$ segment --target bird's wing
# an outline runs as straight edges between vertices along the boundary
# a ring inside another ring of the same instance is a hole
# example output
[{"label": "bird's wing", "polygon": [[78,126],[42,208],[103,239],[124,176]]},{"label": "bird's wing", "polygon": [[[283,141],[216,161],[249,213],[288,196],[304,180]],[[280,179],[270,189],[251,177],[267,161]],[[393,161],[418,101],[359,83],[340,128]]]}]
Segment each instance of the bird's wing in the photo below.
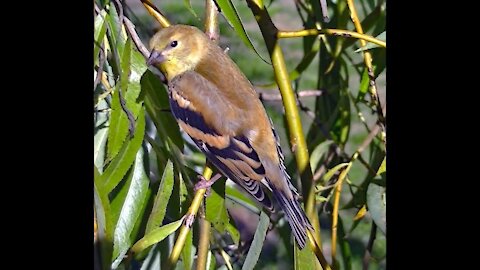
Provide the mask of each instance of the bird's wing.
[{"label": "bird's wing", "polygon": [[[237,134],[227,128],[235,119],[228,119],[231,109],[220,96],[213,94],[219,91],[214,85],[195,72],[188,72],[173,80],[169,85],[171,109],[180,126],[192,139],[201,151],[205,153],[207,157],[222,173],[245,189],[257,200],[269,209],[273,211],[273,206],[269,198],[262,188],[270,189],[269,185],[261,182],[265,177],[265,169],[258,155],[247,138],[242,134]],[[212,115],[216,115],[215,119],[205,119]],[[217,119],[223,119],[223,122],[218,122]],[[224,114],[221,108],[226,108]]]}]

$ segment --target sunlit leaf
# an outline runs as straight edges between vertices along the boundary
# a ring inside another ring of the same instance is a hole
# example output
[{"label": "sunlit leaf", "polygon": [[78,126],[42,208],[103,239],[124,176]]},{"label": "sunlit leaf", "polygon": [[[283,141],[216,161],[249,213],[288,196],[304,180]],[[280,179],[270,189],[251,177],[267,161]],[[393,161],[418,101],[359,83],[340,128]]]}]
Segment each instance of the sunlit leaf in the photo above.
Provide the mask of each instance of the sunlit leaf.
[{"label": "sunlit leaf", "polygon": [[231,0],[216,0],[216,2],[220,8],[221,12],[233,28],[240,38],[248,48],[252,49],[264,62],[267,62],[258,52],[253,45],[245,30],[244,25],[241,20]]},{"label": "sunlit leaf", "polygon": [[171,193],[172,195],[174,177],[173,172],[173,165],[169,159],[165,167],[155,199],[154,204],[147,223],[146,228],[146,233],[150,232],[156,227],[161,225],[165,216],[167,205],[170,199]]},{"label": "sunlit leaf", "polygon": [[122,207],[119,218],[116,224],[114,235],[114,247],[113,258],[117,257],[112,264],[113,269],[117,268],[123,259],[131,244],[130,239],[130,235],[138,218],[139,218],[140,212],[148,187],[150,181],[145,172],[144,167],[143,154],[143,149],[140,147],[137,153],[135,162],[132,169],[130,185],[129,185],[127,194]]},{"label": "sunlit leaf", "polygon": [[168,224],[158,228],[153,229],[153,230],[138,241],[132,246],[131,251],[134,253],[138,253],[152,245],[161,241],[174,232],[180,227],[184,219],[185,218],[183,218],[179,220]]},{"label": "sunlit leaf", "polygon": [[229,216],[226,209],[225,204],[225,181],[216,181],[212,186],[211,190],[211,194],[207,197],[206,202],[206,219],[211,222],[214,227],[217,231],[221,232],[225,231],[225,227],[229,224]]},{"label": "sunlit leaf", "polygon": [[338,164],[331,169],[326,172],[323,178],[325,182],[329,181],[334,174],[344,167],[348,166],[349,163],[341,163],[339,164]]},{"label": "sunlit leaf", "polygon": [[141,146],[143,140],[145,127],[145,119],[143,111],[141,111],[136,122],[136,130],[134,135],[132,139],[125,142],[121,149],[119,153],[112,162],[111,161],[105,171],[101,176],[99,181],[104,184],[103,188],[109,193],[122,179],[132,164],[135,159],[135,156],[138,150]]}]

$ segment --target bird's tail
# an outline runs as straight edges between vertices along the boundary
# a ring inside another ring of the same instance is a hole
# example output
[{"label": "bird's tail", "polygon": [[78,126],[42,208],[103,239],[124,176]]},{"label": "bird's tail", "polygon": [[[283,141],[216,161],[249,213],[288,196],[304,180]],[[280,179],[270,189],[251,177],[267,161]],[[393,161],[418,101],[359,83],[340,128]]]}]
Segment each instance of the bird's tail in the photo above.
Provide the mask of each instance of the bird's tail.
[{"label": "bird's tail", "polygon": [[283,192],[273,188],[272,192],[278,204],[283,210],[290,225],[292,231],[294,235],[296,241],[300,249],[304,248],[306,244],[307,233],[306,229],[314,230],[309,220],[300,205],[295,199],[296,198],[289,199]]}]

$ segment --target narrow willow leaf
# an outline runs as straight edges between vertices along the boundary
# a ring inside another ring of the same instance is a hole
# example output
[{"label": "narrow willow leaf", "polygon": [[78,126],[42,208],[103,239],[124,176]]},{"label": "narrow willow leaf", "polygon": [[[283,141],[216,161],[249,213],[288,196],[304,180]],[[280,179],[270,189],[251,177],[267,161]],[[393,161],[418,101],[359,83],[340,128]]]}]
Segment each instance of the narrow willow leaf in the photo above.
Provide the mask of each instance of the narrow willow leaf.
[{"label": "narrow willow leaf", "polygon": [[98,228],[97,229],[98,239],[100,246],[102,262],[103,269],[109,269],[111,262],[113,236],[113,232],[114,228],[111,220],[111,216],[110,203],[108,199],[108,193],[103,190],[102,185],[103,184],[100,180],[101,175],[95,167],[94,170],[94,204]]},{"label": "narrow willow leaf", "polygon": [[227,198],[232,201],[232,202],[237,203],[256,214],[260,214],[260,210],[252,199],[244,194],[232,185],[228,184],[227,180],[226,187],[226,198]]},{"label": "narrow willow leaf", "polygon": [[326,172],[323,178],[325,182],[329,181],[334,174],[338,171],[344,167],[348,166],[349,163],[341,163],[335,166],[331,169]]},{"label": "narrow willow leaf", "polygon": [[321,159],[324,155],[326,153],[327,153],[330,146],[333,142],[332,140],[326,140],[315,147],[311,154],[310,159],[310,164],[313,172],[315,171]]},{"label": "narrow willow leaf", "polygon": [[229,233],[233,240],[236,245],[240,244],[239,243],[240,238],[240,234],[238,230],[233,223],[234,222],[233,219],[230,219],[229,222],[226,227],[227,232]]},{"label": "narrow willow leaf", "polygon": [[141,79],[141,85],[145,95],[145,106],[148,113],[154,123],[160,137],[164,141],[164,145],[167,145],[167,137],[170,138],[179,149],[183,149],[184,143],[177,123],[170,112],[166,111],[170,109],[168,94],[165,88],[159,79],[148,69],[143,75]]},{"label": "narrow willow leaf", "polygon": [[94,65],[98,65],[98,59],[100,47],[104,39],[106,32],[107,28],[106,21],[106,16],[109,16],[108,15],[105,10],[102,10],[96,17],[94,21]]},{"label": "narrow willow leaf", "polygon": [[226,209],[225,204],[225,182],[221,181],[216,181],[212,186],[211,190],[211,194],[207,197],[206,202],[206,214],[205,219],[211,222],[214,228],[221,233],[225,231],[225,227],[229,224],[229,216]]},{"label": "narrow willow leaf", "polygon": [[244,26],[231,0],[216,0],[216,2],[220,8],[220,12],[223,14],[226,19],[234,29],[237,34],[247,47],[253,50],[264,62],[268,63],[258,52],[253,45],[245,30]]},{"label": "narrow willow leaf", "polygon": [[[105,158],[106,146],[108,135],[108,129],[109,121],[106,112],[96,112],[96,121],[94,129],[94,164],[101,174],[103,172],[104,162]],[[106,101],[103,100],[98,103],[97,109],[100,110],[108,108]]]},{"label": "narrow willow leaf", "polygon": [[362,74],[359,91],[358,93],[356,102],[363,101],[364,101],[366,93],[367,93],[369,86],[369,82],[370,82],[368,74],[367,69],[365,68]]},{"label": "narrow willow leaf", "polygon": [[386,157],[385,157],[382,162],[377,172],[377,176],[381,175],[382,173],[386,172]]},{"label": "narrow willow leaf", "polygon": [[294,244],[294,269],[296,270],[309,269],[322,269],[316,257],[311,248],[308,247],[308,244],[304,249],[300,250],[298,247],[298,245]]},{"label": "narrow willow leaf", "polygon": [[127,136],[129,124],[129,119],[120,104],[119,90],[121,91],[125,100],[126,106],[130,113],[136,118],[142,106],[143,100],[139,98],[141,90],[140,81],[141,75],[147,68],[144,59],[132,44],[131,38],[125,42],[125,45],[121,59],[122,71],[120,86],[114,94],[112,100],[112,108],[110,129],[108,141],[108,159],[111,159],[116,156]]},{"label": "narrow willow leaf", "polygon": [[[365,46],[361,47],[354,51],[357,53],[367,50],[368,50],[375,48],[379,48],[377,47],[384,48],[379,45],[374,43],[368,42]],[[376,37],[376,38],[383,41],[386,41],[386,30]]]},{"label": "narrow willow leaf", "polygon": [[[198,18],[198,16],[192,7],[190,0],[184,0],[184,2],[185,6],[190,13],[196,18]],[[186,268],[189,269],[191,268]]]},{"label": "narrow willow leaf", "polygon": [[146,235],[150,232],[155,228],[161,225],[165,216],[167,205],[170,199],[171,193],[172,195],[174,177],[173,172],[173,164],[169,159],[164,170],[158,190],[155,199],[153,207],[146,226]]},{"label": "narrow willow leaf", "polygon": [[386,235],[386,188],[375,184],[371,183],[368,188],[367,193],[367,202],[368,210],[371,215],[373,220],[383,234]]},{"label": "narrow willow leaf", "polygon": [[101,176],[99,181],[104,184],[103,189],[107,192],[112,191],[121,180],[128,170],[132,164],[135,159],[135,156],[138,150],[141,146],[143,140],[145,128],[145,118],[143,110],[139,114],[136,125],[136,130],[134,135],[132,139],[125,142],[124,145],[117,156],[112,161]]},{"label": "narrow willow leaf", "polygon": [[174,232],[181,226],[184,219],[185,218],[183,218],[179,220],[168,224],[158,228],[153,229],[153,230],[138,241],[132,246],[131,251],[134,253],[138,253],[143,250],[154,244],[155,244],[161,241]]},{"label": "narrow willow leaf", "polygon": [[112,268],[115,269],[121,263],[131,244],[130,240],[130,236],[137,220],[140,216],[140,212],[148,187],[150,181],[145,172],[143,157],[144,153],[142,147],[140,147],[136,155],[135,162],[132,169],[130,185],[128,187],[128,192],[124,201],[116,226],[114,234],[114,248],[113,257],[117,259],[112,264]]},{"label": "narrow willow leaf", "polygon": [[[260,215],[260,219],[256,229],[252,243],[248,252],[244,263],[241,270],[250,270],[254,269],[254,268],[257,263],[259,257],[262,250],[263,245],[270,222],[269,216],[262,211]],[[307,269],[309,268],[304,268]]]}]

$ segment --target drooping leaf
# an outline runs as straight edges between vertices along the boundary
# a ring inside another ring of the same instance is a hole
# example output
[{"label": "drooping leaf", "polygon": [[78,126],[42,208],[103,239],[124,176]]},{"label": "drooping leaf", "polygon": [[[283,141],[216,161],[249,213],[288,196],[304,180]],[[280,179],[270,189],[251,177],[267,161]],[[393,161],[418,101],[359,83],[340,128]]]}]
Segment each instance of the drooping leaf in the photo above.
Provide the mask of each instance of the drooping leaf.
[{"label": "drooping leaf", "polygon": [[94,166],[94,204],[96,216],[97,226],[98,226],[97,231],[98,239],[102,256],[102,265],[104,269],[108,269],[111,263],[111,259],[113,238],[113,232],[114,228],[111,217],[110,203],[108,197],[108,193],[104,191],[103,187],[103,182],[99,181],[101,176],[97,169]]},{"label": "drooping leaf", "polygon": [[139,99],[139,96],[141,91],[140,82],[141,74],[143,74],[147,68],[144,59],[132,44],[131,38],[125,42],[125,45],[121,59],[122,71],[120,84],[117,84],[112,99],[112,110],[110,124],[110,132],[109,132],[107,153],[108,159],[114,158],[117,154],[125,140],[129,129],[130,120],[121,105],[120,94],[120,90],[125,101],[125,106],[135,119],[142,106],[143,100]]},{"label": "drooping leaf", "polygon": [[234,29],[237,34],[247,47],[253,50],[264,62],[268,63],[258,52],[251,41],[246,32],[242,22],[231,0],[215,0],[219,7],[221,12],[230,24]]},{"label": "drooping leaf", "polygon": [[316,257],[311,248],[308,247],[308,246],[301,250],[299,248],[297,244],[294,244],[294,268],[295,270],[308,269],[321,269],[320,265]]},{"label": "drooping leaf", "polygon": [[173,164],[169,159],[164,170],[158,190],[156,195],[153,207],[146,226],[146,232],[147,234],[157,227],[161,225],[165,216],[167,205],[170,199],[171,193],[172,195],[174,177],[173,172]]},{"label": "drooping leaf", "polygon": [[105,10],[101,10],[101,11],[96,17],[94,21],[94,64],[98,66],[98,57],[101,44],[102,45],[106,32],[107,28],[106,21],[106,16],[109,16],[108,15]]},{"label": "drooping leaf", "polygon": [[261,252],[268,228],[270,223],[270,219],[268,215],[262,211],[260,215],[259,222],[257,226],[252,243],[248,252],[244,263],[241,270],[253,270],[257,262]]},{"label": "drooping leaf", "polygon": [[138,241],[132,246],[131,251],[134,253],[138,253],[143,250],[154,244],[155,244],[161,241],[174,232],[180,227],[184,219],[185,218],[183,218],[179,220],[168,224],[158,228],[153,229],[153,230]]},{"label": "drooping leaf", "polygon": [[[196,18],[198,19],[198,16],[192,7],[190,0],[184,0],[184,2],[185,6],[190,13]],[[188,267],[187,269],[189,269]]]},{"label": "drooping leaf", "polygon": [[143,109],[141,111],[136,122],[136,130],[133,138],[125,142],[122,148],[117,156],[110,163],[103,174],[100,177],[100,181],[103,185],[103,189],[109,193],[122,179],[132,164],[135,159],[135,156],[142,143],[144,135],[145,125],[145,119]]},{"label": "drooping leaf", "polygon": [[144,155],[142,146],[140,147],[136,155],[136,159],[132,169],[130,185],[129,185],[127,194],[122,207],[119,218],[116,224],[114,235],[114,248],[113,257],[117,259],[112,264],[112,268],[115,269],[120,264],[131,245],[130,236],[136,222],[139,217],[142,204],[143,204],[150,180],[149,179],[145,172],[144,166],[143,155]]},{"label": "drooping leaf", "polygon": [[[105,158],[106,146],[108,135],[108,129],[109,121],[107,116],[107,112],[96,112],[96,121],[94,129],[94,164],[101,174],[103,172],[104,162]],[[102,99],[99,103],[97,107],[98,110],[102,110],[108,108],[106,101]]]},{"label": "drooping leaf", "polygon": [[207,197],[206,202],[206,220],[212,223],[213,227],[220,232],[224,232],[226,227],[229,223],[229,216],[225,204],[225,181],[216,181],[212,186],[211,190],[211,194]]},{"label": "drooping leaf", "polygon": [[167,92],[160,80],[148,69],[143,75],[141,79],[141,85],[145,95],[144,97],[146,110],[154,123],[160,137],[163,140],[165,145],[167,144],[166,139],[167,137],[171,139],[174,144],[180,149],[183,149],[184,144],[178,125],[170,112],[165,110],[170,110],[169,100]]}]

